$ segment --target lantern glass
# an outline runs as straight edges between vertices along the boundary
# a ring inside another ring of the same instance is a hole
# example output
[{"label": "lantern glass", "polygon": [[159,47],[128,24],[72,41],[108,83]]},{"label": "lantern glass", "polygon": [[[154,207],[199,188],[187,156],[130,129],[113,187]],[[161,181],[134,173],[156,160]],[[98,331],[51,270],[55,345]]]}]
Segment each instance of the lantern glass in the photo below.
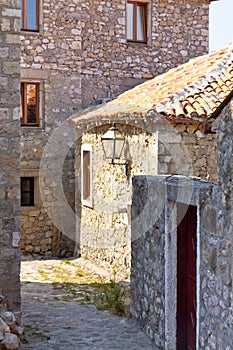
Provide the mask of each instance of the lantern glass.
[{"label": "lantern glass", "polygon": [[124,139],[122,139],[118,138],[117,140],[116,138],[115,146],[115,150],[114,159],[120,159],[122,152],[124,144]]},{"label": "lantern glass", "polygon": [[106,159],[112,159],[113,163],[114,159],[118,159],[122,156],[121,155],[125,141],[123,136],[115,126],[113,126],[103,135],[101,139]]},{"label": "lantern glass", "polygon": [[104,141],[102,138],[102,143],[106,159],[114,159],[114,140],[108,140],[104,139]]}]

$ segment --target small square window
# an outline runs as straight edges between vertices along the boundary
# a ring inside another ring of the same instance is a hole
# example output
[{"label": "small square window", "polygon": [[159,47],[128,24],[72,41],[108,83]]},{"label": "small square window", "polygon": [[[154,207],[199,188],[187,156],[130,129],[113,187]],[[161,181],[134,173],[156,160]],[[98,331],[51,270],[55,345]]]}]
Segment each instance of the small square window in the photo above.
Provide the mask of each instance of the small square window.
[{"label": "small square window", "polygon": [[127,41],[136,42],[141,42],[146,43],[147,41],[147,3],[142,3],[135,1],[132,2],[128,1],[127,4]]},{"label": "small square window", "polygon": [[34,206],[34,177],[21,177],[21,206]]},{"label": "small square window", "polygon": [[23,82],[21,84],[22,112],[22,116],[21,125],[26,126],[39,126],[40,124],[40,83],[30,82]]},{"label": "small square window", "polygon": [[34,31],[38,32],[39,30],[39,0],[21,0],[21,29],[23,30],[30,31]]},{"label": "small square window", "polygon": [[82,146],[81,159],[81,167],[82,171],[81,176],[81,192],[82,204],[86,205],[87,206],[92,207],[92,150],[91,145],[84,145]]}]

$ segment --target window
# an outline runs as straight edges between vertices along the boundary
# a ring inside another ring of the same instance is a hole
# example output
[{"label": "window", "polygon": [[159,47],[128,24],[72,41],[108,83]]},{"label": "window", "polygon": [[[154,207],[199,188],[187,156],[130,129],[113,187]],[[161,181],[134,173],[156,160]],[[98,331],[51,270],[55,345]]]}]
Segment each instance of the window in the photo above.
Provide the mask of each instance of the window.
[{"label": "window", "polygon": [[82,204],[92,207],[92,150],[91,145],[82,145],[81,158],[81,165],[82,169],[81,180],[81,192]]},{"label": "window", "polygon": [[34,206],[34,177],[21,177],[21,206]]},{"label": "window", "polygon": [[21,0],[21,28],[22,30],[33,31],[39,31],[39,0]]},{"label": "window", "polygon": [[22,116],[21,125],[26,126],[39,126],[40,124],[40,91],[39,93],[40,87],[40,83],[30,82],[25,82],[21,83],[21,87],[22,109]]},{"label": "window", "polygon": [[137,42],[143,42],[143,43],[147,42],[147,3],[139,2],[136,1],[132,2],[128,1],[127,4],[127,39],[128,41]]}]

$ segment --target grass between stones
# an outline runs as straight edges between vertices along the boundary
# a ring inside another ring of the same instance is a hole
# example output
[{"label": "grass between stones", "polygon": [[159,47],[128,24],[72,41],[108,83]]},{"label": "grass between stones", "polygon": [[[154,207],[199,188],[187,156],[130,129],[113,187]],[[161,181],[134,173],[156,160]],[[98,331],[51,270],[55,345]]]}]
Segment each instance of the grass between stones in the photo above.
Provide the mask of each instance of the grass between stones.
[{"label": "grass between stones", "polygon": [[129,305],[130,297],[129,286],[122,285],[121,283],[116,282],[117,271],[113,269],[113,277],[111,280],[107,280],[98,275],[91,272],[84,267],[77,264],[76,260],[68,259],[62,259],[51,263],[47,262],[39,266],[37,271],[41,281],[51,282],[55,291],[61,291],[53,299],[58,300],[69,301],[74,300],[81,304],[94,304],[98,310],[107,310],[114,314],[126,317],[130,315],[129,310]]},{"label": "grass between stones", "polygon": [[38,338],[38,342],[40,340],[50,340],[49,331],[45,329],[46,330],[40,330],[39,328],[31,326],[30,324],[26,324],[25,326],[24,324],[24,333],[21,340],[23,344],[25,344],[29,343],[29,339],[32,337]]}]

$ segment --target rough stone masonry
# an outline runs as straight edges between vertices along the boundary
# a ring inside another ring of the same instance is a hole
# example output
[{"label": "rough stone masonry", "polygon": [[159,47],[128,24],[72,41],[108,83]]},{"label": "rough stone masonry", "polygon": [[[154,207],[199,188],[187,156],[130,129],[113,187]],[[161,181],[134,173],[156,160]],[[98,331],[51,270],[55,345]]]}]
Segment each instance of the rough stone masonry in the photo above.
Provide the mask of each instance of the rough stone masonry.
[{"label": "rough stone masonry", "polygon": [[[131,310],[134,316],[139,319],[146,332],[154,341],[158,349],[172,349],[176,340],[177,287],[177,277],[176,273],[177,255],[176,249],[177,245],[177,202],[197,207],[197,235],[199,243],[197,247],[198,266],[197,275],[197,305],[196,309],[197,317],[197,348],[209,350],[216,349],[221,350],[225,349],[229,350],[233,349],[233,330],[232,261],[232,236],[233,232],[232,207],[232,182],[233,172],[232,163],[233,141],[233,99],[228,104],[213,123],[213,127],[217,135],[216,141],[217,167],[219,181],[215,183],[201,180],[186,179],[183,183],[181,178],[169,176],[152,177],[148,178],[141,176],[135,177],[133,181],[133,202],[132,213],[133,219],[132,231],[135,237],[132,245],[131,296]],[[148,188],[150,188],[150,198],[148,198]],[[139,223],[136,219],[141,215]],[[171,227],[175,222],[175,227]]]},{"label": "rough stone masonry", "polygon": [[1,148],[0,158],[0,264],[0,349],[17,349],[19,345],[19,340],[17,335],[13,334],[9,323],[16,325],[16,322],[20,323],[20,283],[19,279],[20,263],[20,250],[19,246],[20,236],[20,215],[19,192],[19,172],[20,142],[19,119],[20,95],[19,88],[20,74],[19,70],[20,54],[19,19],[20,14],[19,5],[19,1],[11,0],[1,0],[0,3],[0,103],[0,150]]}]

